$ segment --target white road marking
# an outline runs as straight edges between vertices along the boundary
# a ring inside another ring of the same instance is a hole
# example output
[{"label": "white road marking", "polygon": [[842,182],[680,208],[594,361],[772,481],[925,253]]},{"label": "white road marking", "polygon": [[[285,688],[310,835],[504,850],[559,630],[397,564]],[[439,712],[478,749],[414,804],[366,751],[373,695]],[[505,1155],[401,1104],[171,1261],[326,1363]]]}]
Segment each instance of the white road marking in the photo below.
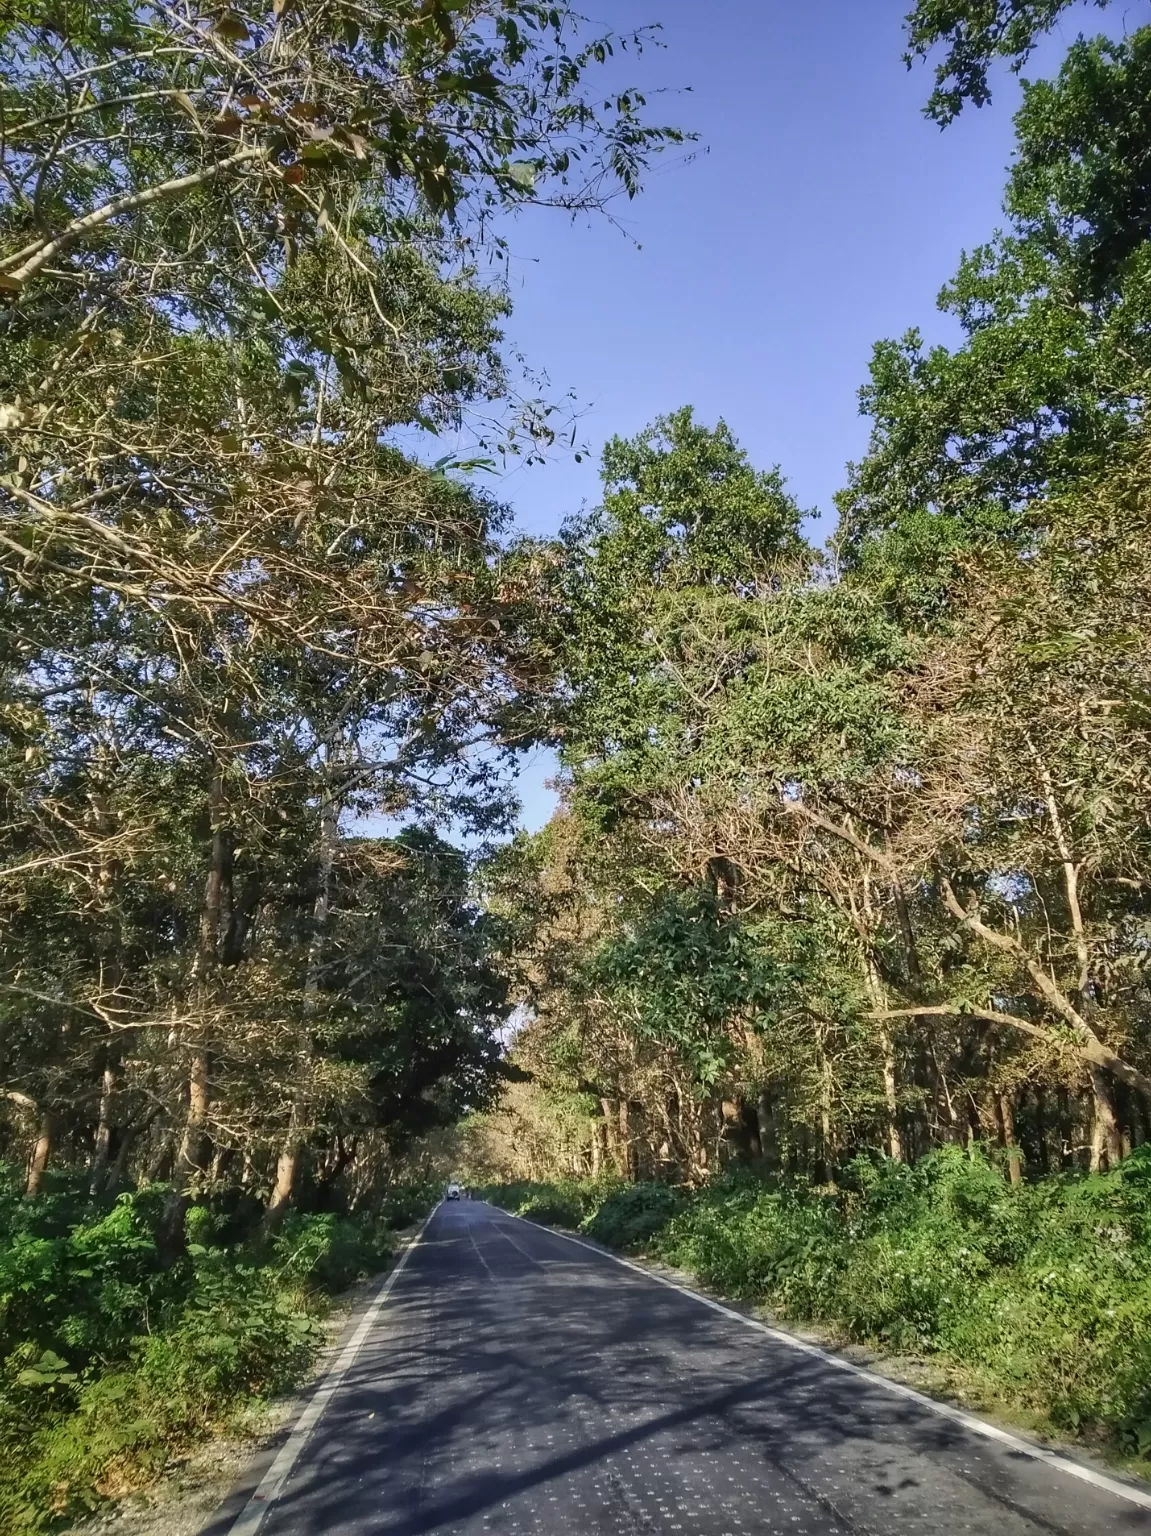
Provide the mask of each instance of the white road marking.
[{"label": "white road marking", "polygon": [[400,1274],[421,1240],[428,1224],[435,1213],[433,1209],[386,1278],[367,1309],[353,1336],[329,1370],[301,1413],[289,1437],[229,1530],[227,1536],[255,1536],[274,1507],[311,1434],[331,1400],[343,1383]]},{"label": "white road marking", "polygon": [[500,1210],[503,1214],[561,1238],[659,1283],[719,1313],[727,1318],[766,1335],[776,1341],[915,1403],[983,1437],[997,1442],[1126,1501],[1151,1510],[1151,1493],[1115,1479],[1053,1451],[1025,1440],[985,1420],[931,1398],[909,1387],[866,1369],[825,1350],[726,1306],[702,1294],[645,1268],[621,1256],[556,1228],[544,1227],[514,1213]]},{"label": "white road marking", "polygon": [[524,1257],[541,1270],[546,1267],[543,1262],[537,1259],[523,1248],[507,1233],[502,1231],[497,1226],[497,1232],[506,1240]]}]

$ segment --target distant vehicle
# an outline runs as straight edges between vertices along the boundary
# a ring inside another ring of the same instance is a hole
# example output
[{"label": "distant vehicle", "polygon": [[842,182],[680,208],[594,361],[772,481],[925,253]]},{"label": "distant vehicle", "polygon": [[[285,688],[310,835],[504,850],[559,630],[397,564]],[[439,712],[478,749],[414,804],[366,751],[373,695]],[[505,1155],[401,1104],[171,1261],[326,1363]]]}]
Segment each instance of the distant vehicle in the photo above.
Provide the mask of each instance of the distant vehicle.
[{"label": "distant vehicle", "polygon": [[462,1194],[458,1183],[452,1182],[447,1186],[446,1197],[449,1200],[458,1200]]}]

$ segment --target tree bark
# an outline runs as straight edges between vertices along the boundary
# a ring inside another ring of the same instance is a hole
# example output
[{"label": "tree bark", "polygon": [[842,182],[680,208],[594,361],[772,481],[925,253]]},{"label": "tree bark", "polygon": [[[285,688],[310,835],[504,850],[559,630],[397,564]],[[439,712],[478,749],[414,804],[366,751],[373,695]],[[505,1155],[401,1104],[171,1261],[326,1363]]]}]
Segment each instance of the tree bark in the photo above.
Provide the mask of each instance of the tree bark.
[{"label": "tree bark", "polygon": [[1090,1169],[1094,1172],[1104,1171],[1118,1166],[1122,1156],[1120,1131],[1115,1109],[1112,1087],[1107,1073],[1097,1066],[1091,1072],[1093,1113]]},{"label": "tree bark", "polygon": [[996,1095],[996,1104],[1006,1156],[1008,1175],[1011,1184],[1017,1186],[1023,1182],[1023,1156],[1016,1138],[1013,1101],[1010,1094],[1001,1092]]},{"label": "tree bark", "polygon": [[1036,1138],[1036,1146],[1041,1174],[1046,1175],[1049,1171],[1049,1155],[1047,1143],[1048,1130],[1046,1108],[1046,1091],[1040,1086],[1035,1086],[1034,1091]]},{"label": "tree bark", "polygon": [[156,1144],[152,1157],[143,1174],[140,1182],[145,1185],[161,1181],[167,1178],[174,1164],[176,1141],[175,1132],[166,1132]]},{"label": "tree bark", "polygon": [[591,1175],[592,1179],[599,1179],[602,1174],[604,1149],[602,1121],[596,1118],[591,1121],[590,1130],[590,1153]]},{"label": "tree bark", "polygon": [[[123,878],[122,860],[109,856],[105,848],[100,857],[97,883],[96,902],[99,913],[100,989],[112,1011],[117,1008],[124,940],[115,899]],[[107,1178],[116,1116],[116,1094],[123,1073],[121,1040],[114,1037],[103,1047],[99,1112],[90,1165],[90,1195],[95,1198],[101,1191]],[[90,794],[93,821],[98,838],[111,840],[119,823],[113,800],[114,766],[105,746],[101,745],[93,756],[95,786]]]},{"label": "tree bark", "polygon": [[882,1030],[881,1035],[881,1046],[883,1053],[884,1092],[887,1120],[886,1130],[889,1155],[896,1162],[904,1162],[904,1148],[898,1120],[898,1092],[896,1063],[892,1036],[890,1030]]},{"label": "tree bark", "polygon": [[618,1108],[619,1124],[619,1139],[621,1174],[630,1182],[634,1182],[633,1151],[630,1121],[630,1106],[626,1097],[621,1097]]},{"label": "tree bark", "polygon": [[188,1194],[197,1178],[203,1174],[207,1166],[207,1129],[210,1100],[210,1058],[207,1050],[197,1050],[192,1056],[189,1073],[188,1100],[185,1122],[176,1160],[175,1177],[178,1191],[182,1195]]},{"label": "tree bark", "polygon": [[329,1160],[317,1184],[316,1193],[316,1210],[321,1211],[328,1211],[335,1208],[335,1191],[338,1180],[356,1159],[359,1139],[353,1136],[347,1144],[341,1136],[337,1135],[335,1153]]},{"label": "tree bark", "polygon": [[827,1055],[825,1039],[821,1038],[819,1042],[820,1070],[820,1143],[816,1169],[818,1184],[827,1185],[834,1183],[834,1161],[832,1141],[832,1081],[830,1060]]},{"label": "tree bark", "polygon": [[107,1056],[103,1070],[99,1114],[90,1167],[90,1194],[94,1197],[101,1193],[107,1179],[111,1154],[112,1139],[115,1126],[115,1101],[122,1073],[121,1065],[117,1054]]},{"label": "tree bark", "polygon": [[[897,1067],[891,1028],[884,1022],[878,1027],[883,1058],[884,1090],[886,1113],[886,1140],[890,1157],[897,1162],[904,1162],[904,1149],[898,1121],[898,1088]],[[865,866],[861,871],[862,883],[863,928],[862,941],[865,982],[876,1013],[887,1012],[887,997],[871,945],[874,920],[870,875]],[[907,924],[905,939],[909,971],[914,966],[915,976],[919,975],[918,959],[901,889],[896,881],[892,888],[898,891],[897,909]],[[852,895],[851,903],[854,910],[855,900]]]},{"label": "tree bark", "polygon": [[761,1154],[766,1167],[774,1171],[779,1169],[779,1148],[774,1119],[771,1110],[771,1097],[768,1089],[763,1089],[759,1094],[756,1105],[756,1113],[759,1135]]},{"label": "tree bark", "polygon": [[618,1173],[623,1175],[625,1171],[621,1158],[618,1131],[620,1112],[618,1102],[604,1097],[601,1102],[604,1118],[604,1131],[608,1157]]},{"label": "tree bark", "polygon": [[56,1136],[56,1118],[52,1111],[45,1109],[41,1113],[28,1167],[24,1199],[33,1200],[41,1194],[44,1180],[54,1147]]},{"label": "tree bark", "polygon": [[311,1062],[311,1021],[319,994],[324,945],[330,916],[332,884],[339,839],[339,803],[332,780],[333,762],[329,747],[325,765],[325,779],[320,812],[318,878],[303,994],[303,1012],[297,1054],[297,1078],[287,1131],[278,1156],[275,1180],[262,1222],[265,1233],[275,1230],[293,1197],[305,1138],[307,1079]]},{"label": "tree bark", "polygon": [[[199,943],[193,969],[193,989],[198,1005],[206,1008],[211,980],[218,965],[219,950],[231,873],[231,837],[225,821],[226,804],[222,771],[214,772],[209,790],[209,813],[211,832],[210,856],[200,920]],[[175,1244],[180,1240],[174,1230],[183,1217],[193,1185],[203,1175],[208,1163],[208,1127],[210,1103],[211,1053],[206,1023],[201,1024],[189,1064],[187,1110],[174,1170],[174,1203],[169,1215]]]},{"label": "tree bark", "polygon": [[1060,1085],[1057,1091],[1057,1131],[1059,1139],[1059,1165],[1061,1169],[1073,1168],[1075,1159],[1074,1138],[1074,1118],[1072,1113],[1069,1094],[1065,1086]]},{"label": "tree bark", "polygon": [[121,1128],[118,1146],[114,1157],[108,1167],[104,1182],[104,1190],[113,1191],[118,1190],[124,1182],[130,1151],[137,1134],[129,1125]]}]

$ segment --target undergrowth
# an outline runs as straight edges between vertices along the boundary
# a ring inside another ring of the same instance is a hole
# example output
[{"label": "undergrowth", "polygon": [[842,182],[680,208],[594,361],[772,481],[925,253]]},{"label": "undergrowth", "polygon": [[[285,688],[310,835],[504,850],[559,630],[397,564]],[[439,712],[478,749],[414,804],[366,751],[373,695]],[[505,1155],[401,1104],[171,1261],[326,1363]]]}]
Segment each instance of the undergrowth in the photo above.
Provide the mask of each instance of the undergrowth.
[{"label": "undergrowth", "polygon": [[554,1185],[509,1185],[486,1191],[488,1199],[534,1219],[580,1229],[609,1247],[649,1253],[687,1271],[721,1294],[766,1305],[782,1318],[830,1324],[839,1336],[899,1351],[933,1355],[969,1368],[995,1401],[1146,1463],[1151,1457],[1151,1147],[1143,1147],[1109,1175],[1063,1174],[1014,1189],[982,1154],[943,1148],[911,1166],[860,1158],[845,1169],[834,1192],[734,1172],[689,1195],[663,1185],[573,1181]]},{"label": "undergrowth", "polygon": [[384,1265],[395,1244],[395,1230],[428,1208],[435,1197],[424,1191],[403,1191],[369,1217],[290,1213],[270,1243],[257,1241],[249,1213],[222,1205],[195,1205],[186,1213],[186,1242],[177,1258],[165,1260],[161,1239],[167,1190],[155,1186],[95,1207],[65,1176],[48,1195],[30,1204],[19,1200],[15,1183],[0,1173],[0,1530],[15,1536],[44,1532],[148,1481],[195,1442],[241,1423],[256,1402],[295,1387],[307,1373],[321,1340],[331,1295]]}]

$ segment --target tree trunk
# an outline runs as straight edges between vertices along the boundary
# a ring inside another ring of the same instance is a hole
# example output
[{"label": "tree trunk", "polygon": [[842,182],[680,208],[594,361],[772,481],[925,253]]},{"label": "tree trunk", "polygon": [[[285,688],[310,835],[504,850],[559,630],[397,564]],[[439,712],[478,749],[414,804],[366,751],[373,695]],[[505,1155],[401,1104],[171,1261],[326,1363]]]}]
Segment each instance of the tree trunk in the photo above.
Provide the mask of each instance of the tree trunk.
[{"label": "tree trunk", "polygon": [[41,1194],[45,1175],[54,1147],[56,1135],[56,1118],[50,1110],[44,1110],[39,1118],[37,1135],[32,1151],[28,1167],[25,1191],[25,1198],[30,1200],[37,1198]]},{"label": "tree trunk", "polygon": [[816,1168],[817,1181],[821,1186],[834,1184],[834,1149],[832,1143],[832,1085],[831,1064],[826,1052],[825,1041],[821,1038],[819,1045],[820,1065],[820,1142]]},{"label": "tree trunk", "polygon": [[631,1138],[630,1107],[626,1097],[621,1097],[618,1107],[619,1139],[620,1172],[627,1181],[634,1181],[633,1158],[633,1150]]},{"label": "tree trunk", "polygon": [[1057,1132],[1059,1140],[1059,1163],[1061,1170],[1074,1167],[1075,1155],[1074,1117],[1072,1113],[1069,1094],[1066,1086],[1060,1085],[1057,1090]]},{"label": "tree trunk", "polygon": [[173,1168],[176,1144],[174,1132],[167,1132],[161,1137],[156,1146],[151,1159],[141,1179],[141,1183],[145,1185],[161,1181],[167,1178]]},{"label": "tree trunk", "polygon": [[[201,1023],[189,1064],[187,1109],[173,1174],[174,1190],[165,1221],[168,1253],[173,1254],[181,1245],[183,1219],[193,1187],[208,1166],[208,1127],[210,1100],[211,1052],[207,1026]],[[219,950],[224,920],[231,903],[225,894],[231,879],[231,836],[225,822],[226,802],[222,772],[214,772],[209,789],[210,856],[200,920],[199,941],[193,969],[193,993],[196,1006],[207,1009],[212,977],[218,967]]]},{"label": "tree trunk", "polygon": [[1048,1133],[1046,1106],[1046,1091],[1038,1085],[1034,1091],[1036,1138],[1036,1147],[1041,1175],[1047,1175],[1050,1166],[1047,1141]]},{"label": "tree trunk", "polygon": [[622,1161],[618,1130],[620,1117],[619,1102],[604,1097],[601,1102],[604,1118],[604,1132],[608,1158],[618,1174],[623,1175],[626,1171]]},{"label": "tree trunk", "polygon": [[756,1103],[756,1113],[761,1153],[765,1165],[772,1170],[778,1170],[780,1161],[778,1140],[771,1105],[770,1091],[766,1088],[761,1090]]},{"label": "tree trunk", "polygon": [[317,1183],[316,1194],[316,1209],[324,1213],[336,1209],[335,1193],[338,1181],[355,1160],[358,1148],[358,1138],[352,1137],[348,1144],[341,1136],[337,1136],[335,1154],[329,1161]]},{"label": "tree trunk", "polygon": [[1000,1092],[996,1096],[996,1103],[1007,1163],[1008,1176],[1012,1185],[1019,1186],[1023,1180],[1022,1164],[1023,1160],[1022,1151],[1016,1139],[1013,1101],[1010,1094]]},{"label": "tree trunk", "polygon": [[278,1225],[292,1198],[295,1187],[300,1155],[300,1143],[294,1135],[288,1135],[277,1158],[276,1174],[270,1198],[265,1213],[263,1225],[267,1232]]},{"label": "tree trunk", "polygon": [[[123,877],[122,861],[105,853],[100,856],[97,879],[96,904],[99,914],[100,990],[115,1010],[121,978],[123,936],[115,898]],[[113,1038],[102,1051],[102,1075],[97,1127],[91,1154],[89,1192],[93,1198],[99,1195],[107,1182],[116,1117],[116,1094],[123,1074],[121,1040]],[[101,839],[113,838],[118,824],[111,791],[115,778],[115,770],[106,744],[99,744],[93,753],[94,787],[90,796],[95,830]]]},{"label": "tree trunk", "polygon": [[189,1096],[184,1128],[176,1160],[175,1180],[178,1191],[183,1195],[189,1193],[197,1178],[205,1172],[208,1162],[208,1142],[207,1129],[210,1099],[210,1058],[207,1050],[197,1050],[192,1057],[189,1075]]},{"label": "tree trunk", "polygon": [[922,975],[915,937],[904,891],[899,882],[894,882],[891,888],[905,952],[905,966],[908,982],[918,997],[922,984]]},{"label": "tree trunk", "polygon": [[294,1105],[288,1130],[278,1154],[274,1184],[261,1223],[263,1232],[267,1235],[278,1227],[293,1197],[298,1173],[303,1143],[298,1127],[296,1106]]},{"label": "tree trunk", "polygon": [[1148,1103],[1146,1103],[1146,1095],[1136,1091],[1131,1097],[1131,1122],[1134,1128],[1134,1143],[1138,1146],[1142,1146],[1147,1141],[1151,1141],[1151,1115],[1148,1115]]},{"label": "tree trunk", "polygon": [[1119,1166],[1122,1154],[1120,1131],[1115,1109],[1112,1085],[1109,1076],[1102,1068],[1093,1067],[1091,1071],[1093,1108],[1090,1170],[1094,1172],[1102,1171]]},{"label": "tree trunk", "polygon": [[[904,1161],[904,1149],[898,1121],[898,1089],[897,1066],[890,1027],[884,1023],[879,1025],[883,1065],[886,1114],[886,1137],[889,1154],[894,1161]],[[862,872],[862,910],[865,927],[861,936],[865,983],[876,1013],[886,1012],[888,1004],[883,982],[870,942],[875,920],[869,875],[865,867]],[[896,904],[904,939],[906,959],[909,976],[917,986],[920,979],[918,956],[902,890],[895,886]],[[855,897],[850,895],[852,910],[858,921]]]},{"label": "tree trunk", "polygon": [[590,1151],[591,1177],[598,1180],[602,1174],[604,1146],[603,1141],[603,1129],[602,1122],[598,1118],[591,1120],[590,1131]]},{"label": "tree trunk", "polygon": [[[150,1129],[163,1112],[161,1106],[154,1106],[144,1120],[137,1125],[125,1124],[119,1128],[118,1146],[105,1180],[105,1189],[118,1190],[124,1182],[131,1149]],[[169,1155],[173,1137],[169,1133],[161,1139],[161,1155]],[[141,1177],[142,1184],[156,1177],[148,1168]]]},{"label": "tree trunk", "polygon": [[334,764],[332,747],[326,752],[324,785],[320,813],[318,856],[318,877],[303,994],[303,1009],[297,1053],[297,1077],[287,1130],[277,1160],[276,1177],[262,1222],[265,1234],[276,1229],[292,1199],[305,1138],[307,1089],[312,1057],[311,1020],[319,996],[324,946],[330,916],[333,873],[338,850],[340,805],[332,780]]},{"label": "tree trunk", "polygon": [[109,1056],[106,1060],[103,1072],[99,1114],[90,1167],[90,1194],[94,1197],[101,1193],[107,1178],[115,1120],[115,1101],[122,1070],[117,1057]]},{"label": "tree trunk", "polygon": [[893,1041],[889,1030],[884,1029],[881,1034],[881,1045],[883,1053],[884,1091],[887,1123],[886,1130],[889,1155],[896,1162],[904,1162],[904,1148],[898,1120],[898,1096],[897,1073]]}]

